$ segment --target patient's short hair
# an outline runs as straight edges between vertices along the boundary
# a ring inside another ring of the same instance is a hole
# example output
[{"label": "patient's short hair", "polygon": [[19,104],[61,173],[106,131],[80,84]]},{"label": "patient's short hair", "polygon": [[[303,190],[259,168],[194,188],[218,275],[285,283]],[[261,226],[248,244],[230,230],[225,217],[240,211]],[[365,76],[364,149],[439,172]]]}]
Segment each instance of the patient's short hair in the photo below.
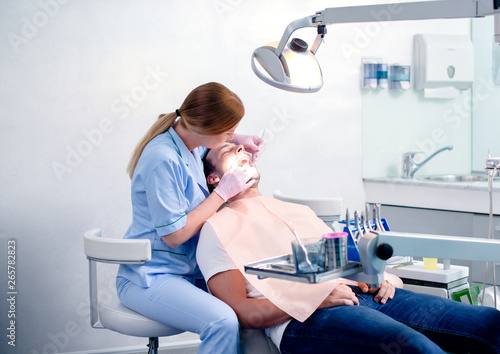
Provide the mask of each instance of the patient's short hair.
[{"label": "patient's short hair", "polygon": [[[202,159],[204,170],[205,178],[207,179],[208,176],[214,172],[216,172],[216,168],[214,164],[210,161],[209,161],[207,157],[211,149],[207,149],[206,153],[205,154]],[[213,192],[214,186],[207,183],[208,189],[211,194],[212,190]]]}]

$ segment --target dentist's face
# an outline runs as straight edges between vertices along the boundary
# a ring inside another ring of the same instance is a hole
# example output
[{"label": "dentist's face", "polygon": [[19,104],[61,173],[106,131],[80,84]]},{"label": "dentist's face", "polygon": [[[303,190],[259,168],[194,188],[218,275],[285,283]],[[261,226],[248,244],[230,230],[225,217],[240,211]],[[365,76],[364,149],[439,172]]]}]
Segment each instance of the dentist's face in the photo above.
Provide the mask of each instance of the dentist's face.
[{"label": "dentist's face", "polygon": [[199,140],[201,146],[204,146],[211,149],[215,149],[225,142],[234,139],[235,131],[236,127],[237,129],[238,124],[237,123],[234,127],[227,131],[223,133],[216,135],[209,136],[207,135],[203,135],[197,134],[198,136],[198,142]]}]

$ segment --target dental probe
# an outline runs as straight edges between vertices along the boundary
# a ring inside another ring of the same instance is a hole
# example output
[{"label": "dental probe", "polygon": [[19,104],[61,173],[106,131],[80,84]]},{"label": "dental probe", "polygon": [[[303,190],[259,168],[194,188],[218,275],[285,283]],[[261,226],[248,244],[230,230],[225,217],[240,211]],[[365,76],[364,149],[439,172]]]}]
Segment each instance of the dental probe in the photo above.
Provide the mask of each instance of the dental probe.
[{"label": "dental probe", "polygon": [[[266,128],[264,128],[259,141],[257,145],[257,151],[260,147],[260,145],[262,141],[266,131]],[[252,157],[253,159],[253,154]]]},{"label": "dental probe", "polygon": [[314,271],[314,269],[310,260],[308,256],[308,252],[297,233],[297,232],[290,222],[286,222],[285,220],[285,222],[287,225],[292,231],[298,243],[303,251],[304,252],[306,261],[312,271]]}]

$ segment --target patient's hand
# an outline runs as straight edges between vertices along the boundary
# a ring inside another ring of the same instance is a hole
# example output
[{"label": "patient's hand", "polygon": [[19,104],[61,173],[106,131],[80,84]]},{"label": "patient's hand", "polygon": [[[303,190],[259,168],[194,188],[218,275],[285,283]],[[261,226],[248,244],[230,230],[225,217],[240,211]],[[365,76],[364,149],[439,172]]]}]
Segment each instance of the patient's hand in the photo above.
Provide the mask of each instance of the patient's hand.
[{"label": "patient's hand", "polygon": [[350,305],[359,305],[359,301],[352,289],[346,285],[341,283],[337,285],[333,291],[328,295],[318,308],[318,309],[322,309],[339,306]]},{"label": "patient's hand", "polygon": [[373,294],[376,293],[374,297],[374,301],[381,304],[385,304],[389,300],[394,298],[395,292],[395,286],[386,280],[377,288],[369,288],[368,284],[364,283],[358,283],[359,288],[361,289],[364,294],[368,292]]}]

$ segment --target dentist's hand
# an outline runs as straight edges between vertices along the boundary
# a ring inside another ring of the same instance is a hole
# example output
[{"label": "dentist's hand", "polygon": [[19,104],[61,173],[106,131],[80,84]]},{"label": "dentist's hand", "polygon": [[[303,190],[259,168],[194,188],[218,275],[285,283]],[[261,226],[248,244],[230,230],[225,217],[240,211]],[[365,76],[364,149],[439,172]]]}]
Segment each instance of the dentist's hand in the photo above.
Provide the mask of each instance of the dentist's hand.
[{"label": "dentist's hand", "polygon": [[225,202],[241,192],[242,191],[252,186],[255,181],[256,180],[252,179],[254,171],[248,169],[244,169],[240,167],[235,168],[237,169],[228,170],[222,177],[217,186],[214,190]]},{"label": "dentist's hand", "polygon": [[257,136],[253,136],[240,134],[235,134],[234,138],[234,142],[238,145],[243,145],[246,151],[252,154],[252,158],[255,160],[261,155],[264,150],[266,146],[266,141]]},{"label": "dentist's hand", "polygon": [[393,299],[395,292],[395,286],[386,280],[380,284],[380,287],[376,288],[369,288],[368,284],[364,283],[358,283],[359,288],[361,289],[364,294],[368,292],[373,294],[376,293],[374,297],[374,301],[381,304],[385,304],[389,300]]},{"label": "dentist's hand", "polygon": [[318,308],[318,309],[322,309],[334,307],[339,306],[346,306],[359,305],[359,300],[356,295],[348,285],[342,284],[338,284],[333,291],[329,294]]}]

